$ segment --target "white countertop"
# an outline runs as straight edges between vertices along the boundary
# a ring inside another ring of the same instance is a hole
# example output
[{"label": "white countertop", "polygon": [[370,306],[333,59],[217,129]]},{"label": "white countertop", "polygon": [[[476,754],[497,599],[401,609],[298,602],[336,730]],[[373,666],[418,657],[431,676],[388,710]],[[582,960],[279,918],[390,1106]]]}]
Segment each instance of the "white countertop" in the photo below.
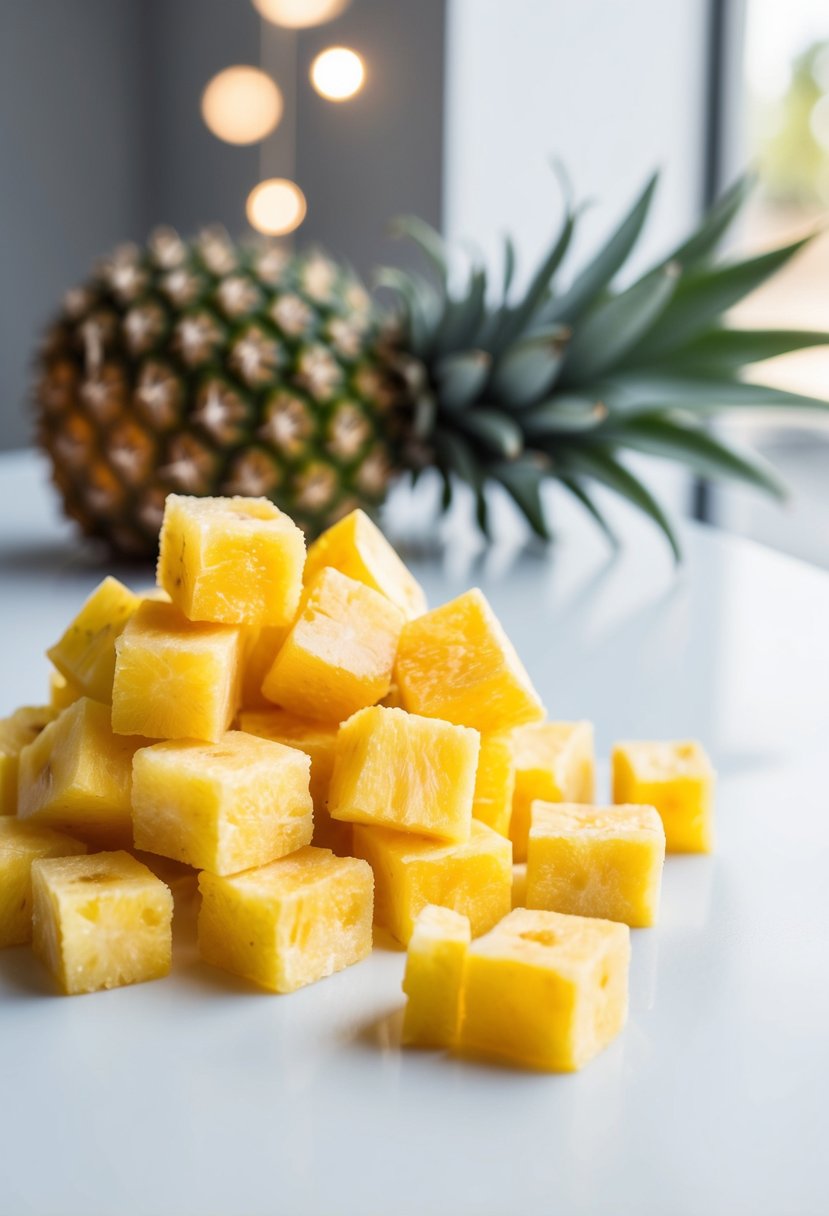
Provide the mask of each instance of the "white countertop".
[{"label": "white countertop", "polygon": [[[197,961],[186,932],[178,933],[174,973],[165,981],[85,997],[57,998],[39,964],[24,947],[0,953],[0,1216],[509,1216],[598,1213],[612,1216],[823,1216],[829,1209],[829,1176],[824,1165],[829,1074],[829,575],[755,546],[698,528],[685,529],[689,560],[677,575],[648,524],[620,515],[627,548],[614,560],[588,526],[566,513],[562,540],[549,554],[495,552],[476,564],[451,550],[412,562],[434,604],[476,582],[483,587],[520,650],[553,717],[594,719],[602,756],[617,737],[700,737],[720,771],[717,855],[667,859],[660,927],[633,932],[631,1014],[625,1033],[582,1073],[570,1076],[532,1075],[397,1048],[403,954],[379,949],[364,963],[289,997],[271,997]],[[102,573],[62,524],[33,457],[0,457],[0,713],[44,699],[47,665],[42,655]],[[115,570],[136,587],[152,581],[146,569]]]}]

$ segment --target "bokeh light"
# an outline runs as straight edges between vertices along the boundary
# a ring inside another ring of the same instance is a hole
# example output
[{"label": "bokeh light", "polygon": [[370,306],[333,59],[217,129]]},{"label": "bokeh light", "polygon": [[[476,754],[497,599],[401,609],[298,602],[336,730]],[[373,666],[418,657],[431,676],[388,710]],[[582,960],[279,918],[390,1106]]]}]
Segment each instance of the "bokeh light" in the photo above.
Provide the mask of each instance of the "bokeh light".
[{"label": "bokeh light", "polygon": [[362,87],[365,77],[364,65],[360,56],[349,48],[337,46],[328,48],[317,55],[311,65],[310,76],[313,86],[320,95],[329,100],[336,101],[344,101],[354,96]]},{"label": "bokeh light", "polygon": [[250,192],[246,205],[247,218],[252,227],[263,234],[275,236],[287,235],[299,227],[305,217],[307,206],[305,197],[301,189],[293,181],[283,178],[272,178],[261,182]]},{"label": "bokeh light", "polygon": [[211,79],[204,90],[201,102],[201,112],[208,129],[217,137],[232,144],[243,145],[260,141],[272,132],[280,121],[283,110],[283,100],[279,88],[270,76],[256,67],[238,65],[224,69]]},{"label": "bokeh light", "polygon": [[298,29],[315,26],[338,17],[348,6],[351,0],[253,0],[254,7],[267,20],[287,28]]}]

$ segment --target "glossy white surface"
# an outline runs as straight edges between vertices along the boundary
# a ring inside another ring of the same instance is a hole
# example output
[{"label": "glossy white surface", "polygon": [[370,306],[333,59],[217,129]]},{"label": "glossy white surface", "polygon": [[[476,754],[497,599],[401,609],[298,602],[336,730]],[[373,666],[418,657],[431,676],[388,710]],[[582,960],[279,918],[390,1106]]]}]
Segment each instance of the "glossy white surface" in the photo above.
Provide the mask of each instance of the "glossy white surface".
[{"label": "glossy white surface", "polygon": [[[197,962],[182,924],[174,974],[166,981],[86,997],[56,998],[42,969],[22,947],[0,954],[0,1213],[4,1216],[262,1216],[279,1212],[292,1216],[495,1216],[598,1213],[626,1216],[816,1216],[829,1212],[829,1185],[823,1159],[829,1074],[829,813],[826,772],[829,727],[829,576],[789,560],[699,529],[687,532],[689,561],[677,576],[648,526],[623,517],[629,547],[614,561],[585,525],[569,519],[553,556],[490,554],[481,568],[427,557],[415,565],[434,603],[477,581],[486,589],[556,717],[592,716],[603,755],[616,737],[697,735],[707,744],[721,773],[718,851],[714,857],[668,859],[660,927],[634,933],[630,1024],[619,1040],[579,1076],[537,1076],[397,1049],[402,954],[380,949],[364,964],[289,997],[270,997]],[[39,656],[101,573],[71,545],[30,460],[0,462],[0,713],[44,696],[46,665]],[[134,570],[123,575],[141,586],[149,576]]]}]

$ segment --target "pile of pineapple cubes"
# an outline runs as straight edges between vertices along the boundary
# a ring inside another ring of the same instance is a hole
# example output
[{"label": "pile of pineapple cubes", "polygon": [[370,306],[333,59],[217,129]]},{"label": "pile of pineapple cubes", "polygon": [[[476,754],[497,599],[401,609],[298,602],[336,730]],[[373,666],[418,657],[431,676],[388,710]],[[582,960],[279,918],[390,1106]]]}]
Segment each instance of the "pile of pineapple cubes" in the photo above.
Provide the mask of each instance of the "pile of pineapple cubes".
[{"label": "pile of pineapple cubes", "polygon": [[614,806],[594,806],[594,745],[590,723],[549,722],[533,684],[483,594],[474,589],[429,612],[418,583],[367,515],[354,510],[307,549],[301,529],[266,499],[169,496],[164,514],[156,591],[141,597],[110,577],[95,590],[49,654],[54,666],[50,707],[19,710],[0,725],[0,946],[30,941],[65,993],[83,993],[161,977],[170,971],[173,907],[185,874],[199,875],[198,947],[203,960],[279,993],[288,993],[365,958],[372,949],[373,924],[407,947],[404,1042],[496,1057],[544,1070],[579,1069],[615,1036],[626,1020],[630,927],[655,923],[665,849],[710,849],[713,774],[697,744],[619,744],[613,756]]}]

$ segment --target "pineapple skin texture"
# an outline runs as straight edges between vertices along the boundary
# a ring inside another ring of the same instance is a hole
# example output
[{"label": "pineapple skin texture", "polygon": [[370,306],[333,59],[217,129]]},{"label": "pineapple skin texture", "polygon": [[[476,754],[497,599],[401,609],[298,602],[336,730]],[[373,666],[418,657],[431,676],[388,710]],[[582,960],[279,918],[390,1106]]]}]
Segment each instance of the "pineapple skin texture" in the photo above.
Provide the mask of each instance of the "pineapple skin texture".
[{"label": "pineapple skin texture", "polygon": [[236,712],[241,678],[242,640],[240,629],[230,626],[188,622],[173,605],[145,600],[116,642],[116,661],[112,706],[112,728],[116,733],[159,739],[189,738],[217,742],[228,729]]},{"label": "pineapple skin texture", "polygon": [[595,758],[593,725],[589,721],[538,723],[517,730],[513,736],[516,777],[509,833],[513,843],[514,861],[525,862],[532,804],[537,800],[552,802],[592,803],[595,796]]},{"label": "pineapple skin texture", "polygon": [[309,790],[310,759],[305,753],[238,731],[229,731],[217,745],[184,740],[162,742],[136,752],[133,764],[132,806],[134,846],[223,876],[262,865],[310,844],[313,827],[313,806]]},{"label": "pineapple skin texture", "polygon": [[163,977],[169,973],[171,964],[173,899],[170,891],[148,868],[123,851],[33,862],[33,951],[44,962],[64,994],[73,995],[117,987]]},{"label": "pineapple skin texture", "polygon": [[395,675],[406,709],[415,714],[433,717],[486,732],[501,732],[544,718],[544,708],[520,659],[482,592],[474,588],[455,599],[407,623],[401,633]]},{"label": "pineapple skin texture", "polygon": [[337,738],[329,798],[329,812],[333,819],[359,824],[371,824],[459,843],[469,839],[480,736],[475,730],[417,716],[395,709],[376,706],[361,710],[341,726]]},{"label": "pineapple skin texture", "polygon": [[408,946],[403,990],[407,997],[402,1030],[402,1042],[407,1045],[428,1048],[452,1048],[457,1038],[461,1007],[461,996],[467,952],[471,939],[470,923],[467,918],[449,909],[429,905],[418,915]]},{"label": "pineapple skin texture", "polygon": [[161,531],[157,581],[180,611],[191,620],[262,627],[281,627],[291,623],[299,603],[305,559],[305,539],[295,523],[266,498],[196,498],[172,494],[167,497]]},{"label": "pineapple skin texture", "polygon": [[579,1070],[612,1041],[622,1028],[627,1018],[630,935],[628,927],[614,922],[519,908],[511,912],[489,934],[472,943],[467,956],[459,1046],[464,1053],[498,1059],[536,1070],[566,1072]]},{"label": "pineapple skin texture", "polygon": [[18,802],[19,756],[24,747],[34,741],[45,726],[57,716],[57,711],[51,707],[22,707],[5,719],[0,720],[0,816],[13,816],[17,814]]},{"label": "pineapple skin texture", "polygon": [[534,802],[532,812],[528,848],[525,907],[622,922],[631,927],[649,927],[657,922],[665,849],[665,835],[661,820],[654,807],[625,805],[596,807],[573,804]]},{"label": "pineapple skin texture", "polygon": [[99,847],[130,843],[132,831],[130,805],[132,759],[136,750],[145,744],[145,739],[125,738],[114,735],[111,729],[109,706],[81,697],[42,730],[34,741],[21,751],[19,759],[18,813],[20,818],[43,824],[79,837]]},{"label": "pineapple skin texture", "polygon": [[469,841],[458,844],[448,844],[382,828],[355,826],[353,836],[354,853],[371,864],[375,878],[375,922],[405,946],[411,938],[417,918],[426,906],[432,904],[451,909],[469,919],[473,938],[485,933],[510,910],[512,881],[511,847],[508,841],[484,825],[473,820]]},{"label": "pineapple skin texture", "polygon": [[0,823],[0,948],[30,942],[32,935],[32,899],[31,868],[35,860],[81,854],[85,853],[87,847],[84,843],[46,827],[12,818],[1,818]]},{"label": "pineapple skin texture", "polygon": [[427,609],[425,594],[419,584],[379,529],[362,509],[356,509],[330,527],[309,547],[305,570],[305,582],[310,583],[323,568],[330,567],[382,594],[401,609],[408,620],[420,615]]},{"label": "pineapple skin texture", "polygon": [[369,865],[354,858],[337,858],[328,850],[308,846],[270,865],[228,877],[220,877],[204,872],[198,877],[202,900],[198,924],[199,951],[204,960],[278,993],[289,993],[364,959],[372,950],[373,877]]},{"label": "pineapple skin texture", "polygon": [[510,734],[486,734],[481,736],[481,742],[472,812],[473,817],[486,824],[501,835],[508,836],[515,788],[515,768],[513,743]]},{"label": "pineapple skin texture", "polygon": [[115,659],[115,641],[139,606],[141,599],[116,579],[107,576],[91,594],[57,643],[47,650],[48,657],[71,686],[76,686],[82,694],[107,704],[111,704]]},{"label": "pineapple skin texture", "polygon": [[613,803],[640,803],[656,807],[664,825],[667,851],[681,853],[711,853],[714,848],[714,807],[715,775],[713,767],[701,745],[693,741],[641,742],[619,743],[614,748],[611,756]]},{"label": "pineapple skin texture", "polygon": [[403,613],[383,595],[327,566],[308,584],[298,616],[264,680],[261,691],[268,700],[300,716],[340,723],[365,706],[373,705],[389,692],[399,637],[404,623]]}]

